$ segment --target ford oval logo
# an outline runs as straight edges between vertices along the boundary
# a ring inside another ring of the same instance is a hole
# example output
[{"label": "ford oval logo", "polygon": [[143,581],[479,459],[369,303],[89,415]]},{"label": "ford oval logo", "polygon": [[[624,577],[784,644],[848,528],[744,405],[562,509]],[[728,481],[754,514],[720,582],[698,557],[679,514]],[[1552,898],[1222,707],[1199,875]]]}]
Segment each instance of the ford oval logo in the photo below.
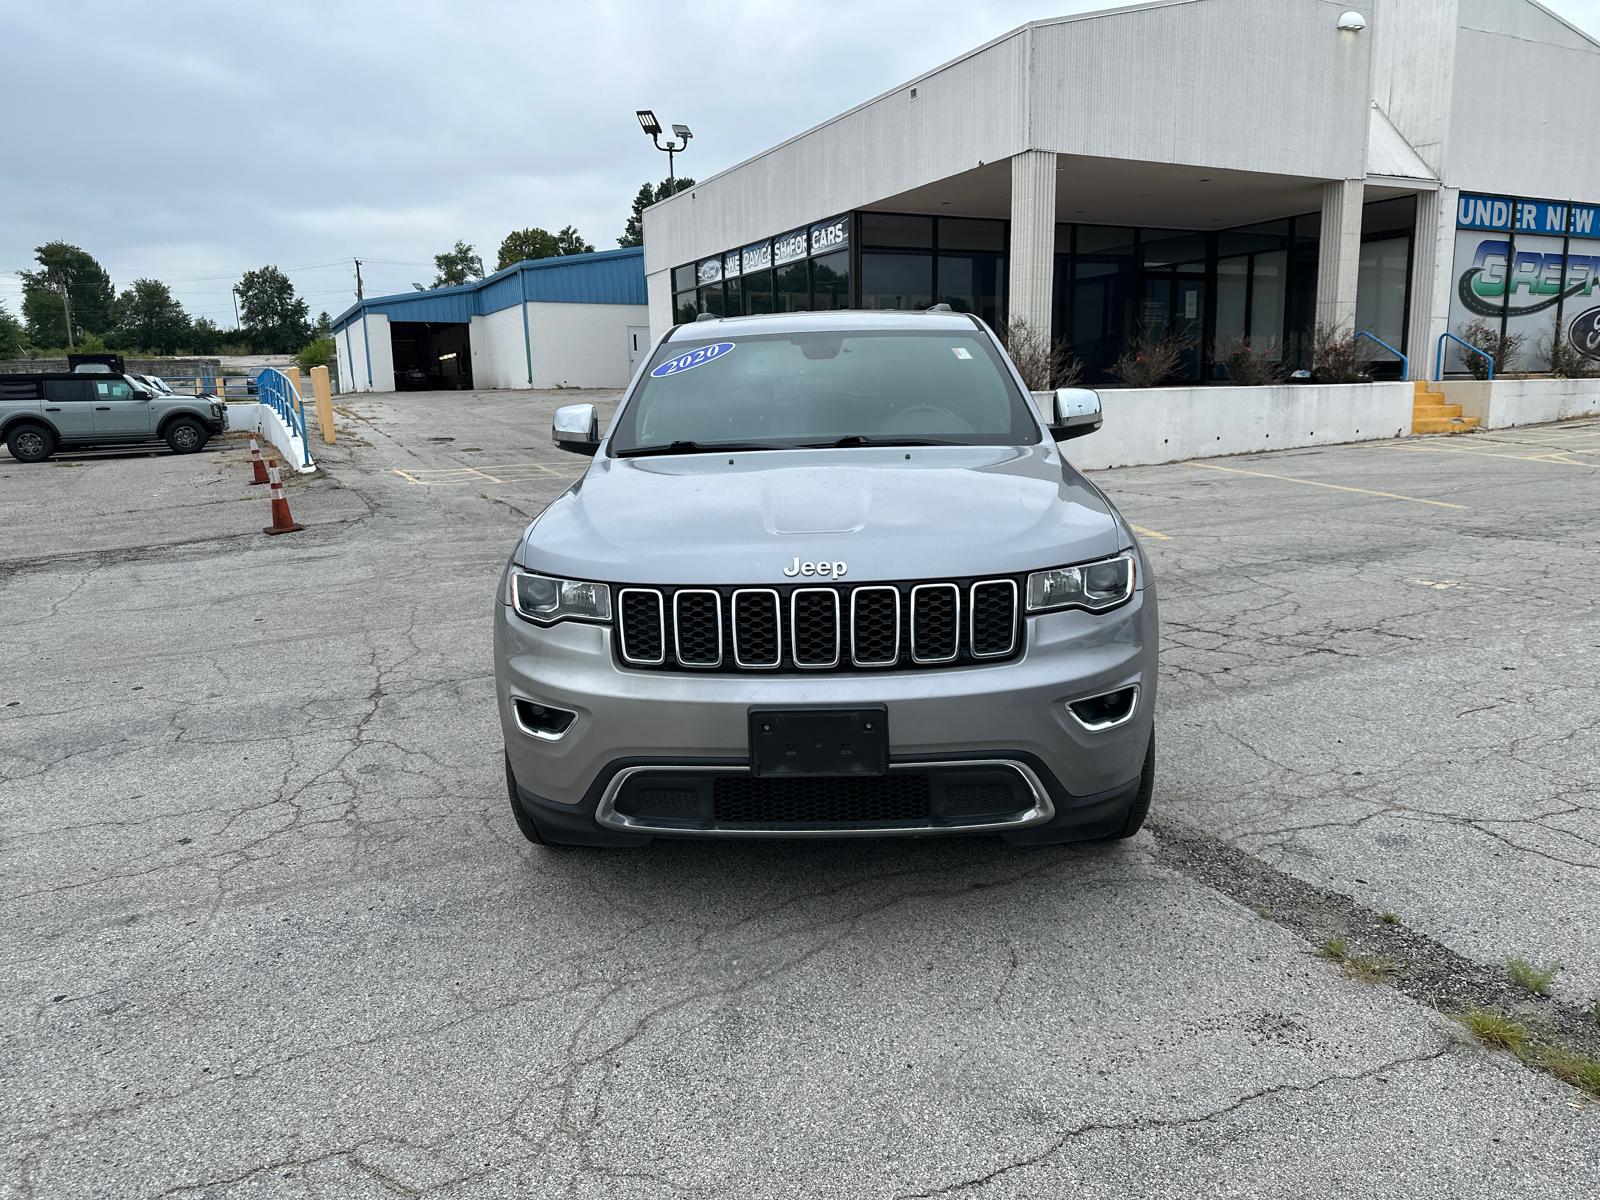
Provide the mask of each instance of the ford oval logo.
[{"label": "ford oval logo", "polygon": [[1586,310],[1574,317],[1569,327],[1569,340],[1574,349],[1581,355],[1591,358],[1600,358],[1600,306]]},{"label": "ford oval logo", "polygon": [[651,377],[660,378],[687,371],[724,356],[735,348],[735,343],[718,343],[713,345],[700,347],[662,363],[651,371]]}]

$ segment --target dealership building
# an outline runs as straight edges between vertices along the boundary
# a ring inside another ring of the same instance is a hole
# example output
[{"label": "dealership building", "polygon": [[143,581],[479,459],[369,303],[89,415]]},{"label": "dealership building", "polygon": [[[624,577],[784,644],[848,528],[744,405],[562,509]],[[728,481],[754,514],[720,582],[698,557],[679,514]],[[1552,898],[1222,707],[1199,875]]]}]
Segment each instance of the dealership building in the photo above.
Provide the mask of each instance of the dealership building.
[{"label": "dealership building", "polygon": [[[1524,337],[1519,370],[1543,370],[1557,338],[1600,360],[1600,161],[1591,131],[1600,78],[1600,44],[1532,0],[1163,0],[1093,13],[1032,22],[793,137],[646,210],[644,268],[652,333],[704,313],[731,315],[834,308],[917,309],[943,302],[997,325],[1021,318],[1069,343],[1091,382],[1103,382],[1132,335],[1173,330],[1191,343],[1179,380],[1224,380],[1219,358],[1243,339],[1308,366],[1313,327],[1361,329],[1410,358],[1413,376],[1432,375],[1439,338],[1477,323]],[[1446,374],[1465,370],[1453,346],[1444,352]],[[1379,350],[1384,372],[1398,378],[1399,361]]]},{"label": "dealership building", "polygon": [[366,391],[581,387],[620,388],[628,383],[635,361],[650,348],[641,250],[636,247],[520,262],[470,284],[364,299],[340,315],[333,325],[340,379],[346,391]]}]

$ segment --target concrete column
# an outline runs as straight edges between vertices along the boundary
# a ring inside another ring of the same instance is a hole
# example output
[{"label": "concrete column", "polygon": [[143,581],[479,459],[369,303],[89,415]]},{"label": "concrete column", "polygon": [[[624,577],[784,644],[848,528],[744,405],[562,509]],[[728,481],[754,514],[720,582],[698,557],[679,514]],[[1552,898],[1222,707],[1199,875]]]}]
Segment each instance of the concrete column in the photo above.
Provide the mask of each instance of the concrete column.
[{"label": "concrete column", "polygon": [[310,375],[315,401],[315,408],[321,436],[326,444],[336,444],[329,372],[327,366],[318,366],[311,369]]},{"label": "concrete column", "polygon": [[1021,318],[1048,340],[1052,327],[1053,274],[1055,237],[1057,154],[1030,150],[1012,157],[1012,175],[1008,322]]},{"label": "concrete column", "polygon": [[1356,179],[1324,183],[1319,253],[1316,316],[1317,323],[1331,325],[1346,334],[1354,330],[1359,271],[1360,238],[1364,182]]},{"label": "concrete column", "polygon": [[1408,335],[1413,339],[1412,357],[1414,378],[1432,379],[1437,341],[1448,330],[1454,280],[1455,214],[1460,191],[1442,187],[1437,193],[1419,193],[1416,228],[1414,233],[1410,311]]}]

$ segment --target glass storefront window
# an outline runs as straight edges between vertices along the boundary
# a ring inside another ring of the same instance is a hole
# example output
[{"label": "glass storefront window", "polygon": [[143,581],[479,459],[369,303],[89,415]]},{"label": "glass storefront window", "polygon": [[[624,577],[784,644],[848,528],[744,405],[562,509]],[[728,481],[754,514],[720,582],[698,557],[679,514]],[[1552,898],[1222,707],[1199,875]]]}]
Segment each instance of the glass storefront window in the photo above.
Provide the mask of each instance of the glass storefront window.
[{"label": "glass storefront window", "polygon": [[1004,258],[999,254],[940,254],[937,261],[937,302],[950,304],[954,311],[972,313],[992,326],[1003,324]]},{"label": "glass storefront window", "polygon": [[699,307],[701,313],[711,313],[719,316],[726,315],[725,310],[723,287],[720,283],[699,288]]},{"label": "glass storefront window", "polygon": [[675,269],[673,273],[673,286],[675,292],[692,291],[697,285],[695,264],[689,264]]},{"label": "glass storefront window", "polygon": [[[1244,257],[1219,260],[1217,266],[1217,306],[1215,322],[1215,355],[1220,359],[1232,351],[1240,342],[1248,337],[1248,311],[1250,260]],[[1217,378],[1223,378],[1226,373],[1218,373]]]},{"label": "glass storefront window", "polygon": [[744,314],[741,291],[741,281],[738,277],[725,280],[724,287],[724,316],[738,316]]},{"label": "glass storefront window", "polygon": [[1104,382],[1110,378],[1108,371],[1121,354],[1130,322],[1132,262],[1087,262],[1079,260],[1071,288],[1073,307],[1071,338],[1075,351],[1084,362],[1087,381]]},{"label": "glass storefront window", "polygon": [[1207,254],[1205,233],[1176,233],[1164,230],[1144,230],[1141,236],[1141,248],[1145,267],[1163,267],[1176,264],[1197,262],[1203,267]]},{"label": "glass storefront window", "polygon": [[692,323],[698,314],[697,291],[688,291],[680,293],[675,296],[675,323]]},{"label": "glass storefront window", "polygon": [[743,280],[743,292],[744,310],[746,315],[767,314],[773,312],[773,273],[769,268],[746,275]]},{"label": "glass storefront window", "polygon": [[1254,255],[1252,277],[1252,291],[1248,331],[1253,345],[1263,348],[1269,341],[1282,340],[1286,289],[1287,251],[1279,251]]},{"label": "glass storefront window", "polygon": [[995,220],[940,218],[938,225],[938,246],[940,250],[961,250],[1003,252],[1005,248],[1005,222]]},{"label": "glass storefront window", "polygon": [[861,308],[877,310],[924,310],[932,304],[932,255],[873,252],[864,251],[861,255]]},{"label": "glass storefront window", "polygon": [[803,259],[779,268],[776,273],[776,293],[775,312],[809,311],[811,307],[809,289],[808,262]]},{"label": "glass storefront window", "polygon": [[1132,256],[1134,247],[1134,230],[1126,228],[1079,225],[1077,229],[1077,242],[1076,253],[1080,255],[1091,254]]},{"label": "glass storefront window", "polygon": [[875,246],[932,249],[933,244],[933,218],[924,216],[863,212],[861,216],[861,240],[863,246]]},{"label": "glass storefront window", "polygon": [[849,252],[843,251],[812,259],[812,285],[813,307],[816,311],[850,308]]},{"label": "glass storefront window", "polygon": [[[1354,328],[1365,331],[1402,351],[1405,332],[1406,285],[1410,253],[1410,236],[1362,242]],[[1384,360],[1390,357],[1380,349],[1371,346]],[[1559,268],[1559,238],[1556,260]]]}]

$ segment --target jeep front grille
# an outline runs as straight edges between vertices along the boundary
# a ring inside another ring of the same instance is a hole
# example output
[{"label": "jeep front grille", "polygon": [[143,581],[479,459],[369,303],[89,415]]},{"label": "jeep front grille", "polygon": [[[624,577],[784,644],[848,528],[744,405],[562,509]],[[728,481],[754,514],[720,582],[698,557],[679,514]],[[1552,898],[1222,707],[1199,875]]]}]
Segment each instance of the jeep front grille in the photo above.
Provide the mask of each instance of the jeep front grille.
[{"label": "jeep front grille", "polygon": [[1012,657],[1022,649],[1018,581],[1003,578],[923,583],[720,588],[698,587],[664,588],[622,587],[618,595],[618,647],[621,660],[628,667],[669,670],[777,671],[873,670],[970,664]]}]

